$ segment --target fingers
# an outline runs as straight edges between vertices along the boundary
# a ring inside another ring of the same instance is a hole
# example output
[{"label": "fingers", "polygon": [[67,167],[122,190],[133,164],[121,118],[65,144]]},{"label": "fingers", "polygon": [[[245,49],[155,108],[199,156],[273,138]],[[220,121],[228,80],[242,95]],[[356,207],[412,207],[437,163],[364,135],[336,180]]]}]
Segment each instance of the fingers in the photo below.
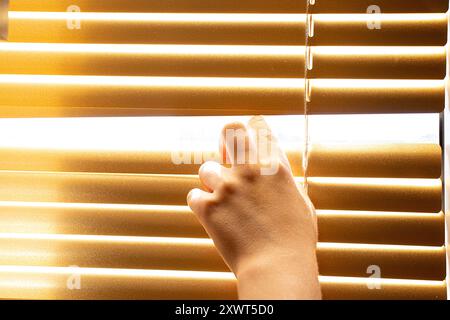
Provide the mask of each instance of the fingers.
[{"label": "fingers", "polygon": [[222,176],[224,168],[218,163],[213,161],[207,161],[200,167],[199,172],[199,178],[203,185],[208,191],[213,192],[216,188],[218,184],[222,181]]},{"label": "fingers", "polygon": [[268,168],[270,173],[274,173],[278,170],[277,168],[280,163],[290,170],[290,165],[286,155],[279,146],[276,138],[272,133],[270,128],[262,116],[256,116],[249,119],[248,128],[243,124],[239,122],[233,122],[226,125],[222,130],[220,142],[220,151],[223,163],[235,166],[246,164],[259,164]]},{"label": "fingers", "polygon": [[290,168],[290,165],[286,155],[283,150],[279,147],[278,142],[276,138],[273,134],[269,126],[262,116],[253,116],[249,121],[250,135],[252,136],[252,140],[256,142],[258,152],[257,158],[260,163],[271,163],[278,160],[282,163],[288,168]]},{"label": "fingers", "polygon": [[272,144],[272,139],[273,139],[271,130],[265,121],[262,116],[255,116],[250,119],[248,123],[250,134],[255,142],[257,147],[257,159],[259,163],[264,163],[268,160],[273,157],[271,148]]},{"label": "fingers", "polygon": [[248,133],[247,129],[243,123],[237,122],[233,122],[224,126],[222,130],[221,137],[220,147],[221,149],[222,159],[226,164],[230,164],[234,166],[245,164],[249,162],[249,158],[251,153],[250,151],[252,147],[250,139]]},{"label": "fingers", "polygon": [[213,195],[210,193],[197,188],[195,188],[190,191],[187,196],[187,202],[192,211],[198,215],[199,217],[203,216],[203,214],[205,210],[206,204],[208,201]]}]

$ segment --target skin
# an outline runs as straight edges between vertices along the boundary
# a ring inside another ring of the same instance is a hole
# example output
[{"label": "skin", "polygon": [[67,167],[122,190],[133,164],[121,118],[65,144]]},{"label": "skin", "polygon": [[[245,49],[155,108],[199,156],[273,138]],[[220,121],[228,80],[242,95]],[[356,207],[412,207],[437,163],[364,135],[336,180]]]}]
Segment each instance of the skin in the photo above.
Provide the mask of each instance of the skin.
[{"label": "skin", "polygon": [[[246,126],[241,123],[231,123],[222,128],[221,149],[223,157],[232,166],[223,166],[215,162],[206,162],[200,167],[199,176],[204,189],[192,189],[187,198],[188,204],[195,213],[218,249],[224,260],[237,277],[239,299],[321,299],[316,253],[317,237],[317,222],[313,205],[304,191],[294,180],[286,155],[279,147],[267,124],[261,116],[252,118]],[[240,132],[244,138],[229,137],[228,132]],[[264,144],[272,145],[270,153],[262,152]],[[269,166],[278,170],[267,174],[261,174]],[[236,146],[238,141],[245,141],[240,151]]]}]

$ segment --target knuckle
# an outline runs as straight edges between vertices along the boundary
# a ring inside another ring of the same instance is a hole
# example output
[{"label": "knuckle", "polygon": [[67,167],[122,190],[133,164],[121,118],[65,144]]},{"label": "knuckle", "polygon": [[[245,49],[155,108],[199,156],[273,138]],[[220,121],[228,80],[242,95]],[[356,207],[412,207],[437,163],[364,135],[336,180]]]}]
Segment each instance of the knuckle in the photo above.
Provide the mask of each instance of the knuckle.
[{"label": "knuckle", "polygon": [[222,200],[227,197],[231,195],[236,193],[239,188],[239,183],[234,179],[224,179],[219,186],[218,190]]},{"label": "knuckle", "polygon": [[239,169],[239,176],[248,182],[252,182],[256,180],[261,174],[261,169],[259,165],[247,165],[240,168]]},{"label": "knuckle", "polygon": [[219,199],[213,198],[209,199],[204,201],[203,208],[204,208],[203,213],[204,215],[209,216],[216,212],[218,207],[220,204],[220,203]]}]

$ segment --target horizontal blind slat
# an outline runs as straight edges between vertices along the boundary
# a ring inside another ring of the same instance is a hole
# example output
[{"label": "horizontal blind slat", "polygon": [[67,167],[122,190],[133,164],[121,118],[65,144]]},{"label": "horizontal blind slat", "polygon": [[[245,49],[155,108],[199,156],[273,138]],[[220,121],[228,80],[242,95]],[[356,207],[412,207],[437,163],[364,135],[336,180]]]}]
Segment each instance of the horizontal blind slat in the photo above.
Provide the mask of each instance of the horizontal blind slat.
[{"label": "horizontal blind slat", "polygon": [[[10,299],[237,299],[235,279],[231,273],[185,272],[175,271],[135,270],[91,269],[83,268],[52,268],[13,266],[0,266],[0,297]],[[73,274],[81,276],[83,290],[68,290],[67,281]]]},{"label": "horizontal blind slat", "polygon": [[[186,205],[186,196],[193,187],[201,187],[197,176],[175,175],[136,175],[114,174],[79,174],[57,173],[0,172],[0,201],[74,202],[87,203],[148,204]],[[420,212],[441,212],[441,181],[437,179],[392,179],[322,178],[315,177],[309,179],[309,194],[316,208],[323,209],[350,210]],[[298,184],[303,180],[299,179]]]},{"label": "horizontal blind slat", "polygon": [[[381,177],[400,178],[439,178],[441,174],[441,149],[439,145],[415,143],[417,144],[366,144],[362,145],[352,144],[347,145],[315,144],[311,144],[308,157],[308,175],[313,176]],[[300,166],[300,162],[295,162],[295,158],[291,155],[291,162]]]},{"label": "horizontal blind slat", "polygon": [[[230,14],[188,14],[86,13],[25,12],[11,11],[9,15],[9,40],[14,42],[87,43],[194,44],[275,45],[304,45],[304,40],[300,35],[305,34],[305,15],[265,14],[234,15]],[[447,14],[384,14],[379,17],[383,28],[376,31],[368,28],[367,14],[351,14],[347,15],[327,14],[314,15],[314,36],[311,40],[311,45],[348,45],[361,46],[365,45],[380,46],[384,45],[405,46],[444,46],[447,41]],[[75,31],[67,27],[67,22],[76,19],[83,26]]]},{"label": "horizontal blind slat", "polygon": [[[183,237],[204,238],[208,237],[206,233],[191,210],[185,206],[132,205],[55,203],[0,202],[0,233],[43,233],[128,236]],[[338,211],[317,210],[319,233],[319,241],[324,242],[359,243],[412,245],[426,245],[439,246],[444,243],[444,214],[441,212],[437,214],[429,213]]]},{"label": "horizontal blind slat", "polygon": [[[74,265],[86,267],[174,270],[189,270],[222,272],[229,270],[214,246],[212,241],[208,239],[124,237],[29,234],[0,234],[0,265],[47,266],[65,266]],[[445,247],[373,245],[328,243],[318,243],[317,254],[320,274],[335,276],[353,276],[362,277],[366,275],[368,266],[375,265],[381,267],[383,278],[398,278],[440,280],[445,278]],[[25,251],[28,254],[17,254]]]},{"label": "horizontal blind slat", "polygon": [[347,46],[343,47],[317,46],[311,48],[311,53],[313,65],[313,69],[309,71],[309,78],[342,78],[399,79],[412,79],[419,78],[426,79],[445,78],[445,62],[446,51],[444,47],[414,47],[410,46],[400,47],[369,47]]},{"label": "horizontal blind slat", "polygon": [[[11,10],[20,11],[66,11],[69,6],[74,5],[78,6],[83,11],[102,12],[235,12],[300,13],[305,13],[305,3],[297,0],[267,0],[263,1],[255,0],[215,0],[211,1],[197,0],[159,0],[155,1],[139,0],[129,0],[125,2],[122,0],[109,0],[109,1],[97,0],[10,0],[10,4]],[[448,8],[448,2],[445,0],[409,0],[406,6],[404,0],[378,0],[377,4],[382,8],[382,12],[446,12]],[[373,4],[373,0],[347,0],[343,2],[339,0],[322,0],[316,2],[313,8],[313,12],[329,13],[346,13],[350,12],[361,13],[365,13],[368,7]]]},{"label": "horizontal blind slat", "polygon": [[447,18],[445,14],[430,14],[426,15],[416,14],[382,14],[376,21],[380,23],[380,29],[372,29],[368,28],[368,23],[373,22],[374,18],[369,19],[367,14],[357,15],[334,15],[320,14],[314,16],[314,36],[311,40],[311,45],[371,45],[375,46],[392,45],[396,46],[401,45],[406,45],[410,46],[419,45],[445,45],[447,34]]},{"label": "horizontal blind slat", "polygon": [[324,79],[311,79],[310,94],[309,114],[370,113],[377,113],[404,112],[411,113],[420,112],[425,109],[429,112],[438,112],[442,111],[444,86],[436,80],[346,80]]},{"label": "horizontal blind slat", "polygon": [[[303,114],[304,83],[303,79],[228,78],[149,77],[63,76],[30,75],[1,75],[0,80],[0,116],[10,116],[10,110],[23,115],[34,114],[33,108],[41,107],[45,115],[45,108],[53,108],[62,115],[71,108],[94,108],[90,110],[98,116],[108,114],[109,110],[123,108],[122,112],[129,113],[130,109],[141,115],[199,115],[286,114]],[[445,104],[445,80],[370,80],[312,79],[310,87],[310,114],[337,113],[398,113],[441,112]]]},{"label": "horizontal blind slat", "polygon": [[[221,161],[218,152],[211,150],[165,150],[143,151],[71,149],[67,148],[57,149],[48,148],[0,147],[0,170],[21,171],[83,172],[104,173],[170,174],[197,174],[200,166],[198,159],[202,162],[211,159]],[[441,149],[439,145],[431,144],[351,144],[347,145],[337,144],[312,144],[309,151],[308,171],[310,176],[347,177],[376,177],[399,178],[439,178],[441,174]],[[287,153],[294,175],[303,175],[302,162],[302,150],[286,149]]]},{"label": "horizontal blind slat", "polygon": [[444,213],[432,214],[375,212],[353,211],[332,211],[320,210],[317,212],[319,231],[319,241],[328,242],[368,243],[410,245],[442,245],[445,241]]},{"label": "horizontal blind slat", "polygon": [[[297,78],[302,75],[298,72],[304,68],[304,46],[237,46],[121,45],[25,43],[0,43],[0,73],[9,74],[47,74],[51,75],[164,76],[239,77]],[[380,47],[376,49],[372,47],[313,47],[312,54],[314,67],[310,72],[310,78],[323,78],[440,79],[445,78],[446,54],[445,47]]]},{"label": "horizontal blind slat", "polygon": [[[163,299],[237,299],[235,278],[229,273],[187,272],[175,272],[155,270],[132,270],[73,268],[14,267],[0,267],[0,280],[1,298],[18,299]],[[367,278],[331,277],[319,277],[321,283],[323,298],[329,299],[446,299],[446,286],[444,281],[431,281],[388,279],[375,279],[384,290],[371,290],[367,285],[373,282]],[[67,279],[74,275],[79,275],[82,280],[83,290],[67,290]],[[24,287],[23,283],[29,284]]]},{"label": "horizontal blind slat", "polygon": [[442,192],[441,179],[431,180],[397,179],[358,179],[320,178],[316,177],[314,178],[309,178],[308,185],[309,195],[313,203],[317,204],[317,208],[322,209],[367,210],[380,211],[406,211],[437,212],[441,210]]},{"label": "horizontal blind slat", "polygon": [[[368,282],[367,278],[351,278],[329,277],[320,277],[321,288],[324,299],[344,300],[349,299],[355,300],[362,299],[387,300],[391,299],[402,300],[406,299],[421,300],[427,300],[440,299],[445,300],[447,296],[446,291],[447,290],[445,281],[415,281],[388,279],[376,279],[375,282]],[[380,290],[368,289],[378,285],[383,289]]]}]

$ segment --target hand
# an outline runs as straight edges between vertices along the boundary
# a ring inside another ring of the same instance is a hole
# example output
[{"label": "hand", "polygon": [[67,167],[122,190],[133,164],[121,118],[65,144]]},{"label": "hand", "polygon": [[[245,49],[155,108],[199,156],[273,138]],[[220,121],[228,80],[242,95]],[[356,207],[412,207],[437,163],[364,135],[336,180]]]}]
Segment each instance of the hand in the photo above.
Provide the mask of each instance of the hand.
[{"label": "hand", "polygon": [[286,157],[279,147],[267,124],[262,117],[253,117],[249,122],[247,127],[240,123],[227,124],[222,131],[221,148],[223,159],[232,164],[229,168],[214,162],[205,162],[199,170],[199,176],[205,190],[195,189],[188,194],[188,204],[196,214],[227,264],[237,277],[239,298],[244,299],[317,299],[321,298],[316,255],[317,233],[317,223],[313,205],[302,188],[297,186]]}]

